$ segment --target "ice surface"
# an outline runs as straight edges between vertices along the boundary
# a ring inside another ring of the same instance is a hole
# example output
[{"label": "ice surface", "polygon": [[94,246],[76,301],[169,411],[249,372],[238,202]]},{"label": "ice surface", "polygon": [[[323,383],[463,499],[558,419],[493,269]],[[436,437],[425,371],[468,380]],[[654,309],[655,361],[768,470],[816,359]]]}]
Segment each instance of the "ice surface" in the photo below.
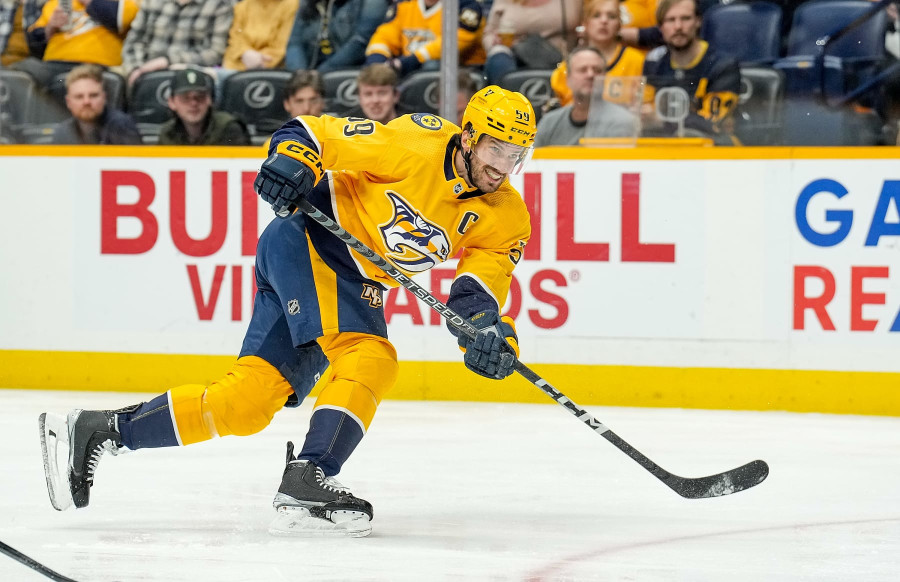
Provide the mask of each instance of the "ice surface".
[{"label": "ice surface", "polygon": [[[338,478],[375,506],[374,533],[365,539],[297,539],[270,536],[265,530],[275,513],[270,504],[281,477],[285,440],[303,441],[311,404],[281,411],[265,432],[246,438],[229,437],[180,449],[146,450],[101,460],[89,508],[58,513],[51,508],[44,483],[37,420],[40,411],[65,412],[70,408],[116,408],[153,396],[136,394],[0,390],[0,540],[77,581],[397,581],[464,580],[698,582],[896,581],[900,577],[900,418],[589,407],[597,418],[667,470],[688,477],[709,475],[761,457],[772,467],[768,480],[751,490],[716,499],[684,500],[557,405],[529,405],[384,401],[365,440]],[[47,580],[0,554],[0,582]]]}]

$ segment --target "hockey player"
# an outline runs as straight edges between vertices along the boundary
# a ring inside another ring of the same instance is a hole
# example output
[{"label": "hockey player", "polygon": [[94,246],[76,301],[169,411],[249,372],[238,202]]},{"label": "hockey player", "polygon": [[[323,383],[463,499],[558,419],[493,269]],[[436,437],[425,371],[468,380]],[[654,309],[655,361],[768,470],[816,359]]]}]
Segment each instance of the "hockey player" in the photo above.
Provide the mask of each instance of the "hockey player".
[{"label": "hockey player", "polygon": [[[367,431],[379,403],[394,383],[398,372],[397,353],[388,339],[381,292],[396,283],[304,214],[290,211],[304,197],[409,276],[425,271],[462,252],[447,304],[479,329],[476,339],[458,338],[467,368],[483,376],[501,380],[512,373],[518,351],[513,321],[498,314],[508,295],[513,270],[531,233],[528,213],[520,196],[510,185],[507,176],[520,170],[530,155],[535,134],[533,106],[521,95],[492,85],[474,94],[465,111],[462,128],[431,114],[404,115],[385,125],[365,119],[303,116],[292,119],[273,135],[269,153],[255,182],[257,192],[283,217],[271,221],[259,240],[256,261],[257,292],[253,314],[239,357],[226,376],[208,386],[184,384],[144,403],[113,411],[72,410],[65,418],[42,413],[40,420],[47,483],[54,508],[86,507],[100,456],[140,448],[185,445],[224,435],[250,435],[263,429],[282,406],[296,405],[307,396],[321,373],[321,387],[299,455],[289,441],[282,481],[274,500],[277,516],[269,531],[363,536],[371,532],[372,506],[333,479]],[[57,462],[57,445],[68,460]]]}]

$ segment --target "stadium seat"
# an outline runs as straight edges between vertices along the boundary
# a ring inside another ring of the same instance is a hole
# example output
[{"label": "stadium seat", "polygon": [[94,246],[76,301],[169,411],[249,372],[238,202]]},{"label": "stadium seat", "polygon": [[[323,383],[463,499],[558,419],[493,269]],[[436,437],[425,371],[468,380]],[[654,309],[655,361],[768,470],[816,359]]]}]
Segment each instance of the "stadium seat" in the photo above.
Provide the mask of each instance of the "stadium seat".
[{"label": "stadium seat", "polygon": [[[833,36],[870,9],[873,4],[867,0],[817,0],[799,5],[794,15],[788,39],[786,56],[775,63],[775,67],[783,71],[786,78],[786,95],[805,97],[822,92],[827,97],[839,97],[873,73],[875,69],[884,59],[884,36],[886,24],[886,16],[884,9],[841,38],[826,45],[822,44],[824,38]],[[821,68],[817,60],[821,55]]]},{"label": "stadium seat", "polygon": [[782,115],[784,88],[784,75],[780,71],[765,67],[742,66],[740,70],[741,78],[741,91],[735,119],[735,133],[744,145],[779,145],[781,141]]},{"label": "stadium seat", "polygon": [[438,114],[440,105],[440,71],[420,71],[410,75],[400,83],[398,89],[400,93],[400,102],[409,109],[416,112]]},{"label": "stadium seat", "polygon": [[[441,91],[440,85],[441,75],[440,71],[420,71],[410,75],[401,82],[398,88],[400,95],[400,103],[410,110],[423,113],[439,114]],[[459,69],[469,73],[475,82],[477,88],[483,88],[484,82],[481,73],[466,69]]]},{"label": "stadium seat", "polygon": [[128,100],[129,104],[129,112],[136,123],[145,143],[150,144],[156,143],[161,125],[173,115],[168,107],[167,101],[171,91],[171,83],[176,71],[166,70],[144,73],[134,83]]},{"label": "stadium seat", "polygon": [[325,101],[324,112],[338,116],[342,116],[358,105],[357,85],[358,69],[349,69],[328,72],[323,74],[322,78],[325,88]]},{"label": "stadium seat", "polygon": [[503,76],[499,84],[504,88],[522,93],[531,103],[535,110],[537,121],[541,118],[544,106],[555,96],[550,84],[552,70],[543,70],[525,69],[511,72]]},{"label": "stadium seat", "polygon": [[0,126],[9,129],[17,128],[34,120],[35,114],[33,109],[37,107],[37,98],[38,88],[35,80],[28,73],[0,68]]},{"label": "stadium seat", "polygon": [[784,120],[782,136],[784,145],[793,146],[877,146],[881,128],[881,122],[877,115],[871,112],[859,112],[850,107],[836,108],[825,105],[819,100],[807,98],[793,98],[785,101],[783,116]]},{"label": "stadium seat", "polygon": [[780,57],[782,12],[781,7],[774,3],[763,1],[754,1],[743,3],[717,4],[709,8],[704,14],[702,22],[701,37],[709,42],[717,53],[735,58],[740,64],[771,64]]},{"label": "stadium seat", "polygon": [[281,70],[255,70],[238,72],[226,78],[222,85],[219,108],[232,114],[244,122],[250,133],[252,143],[256,145],[264,143],[289,117],[283,106],[283,91],[291,77],[292,72]]},{"label": "stadium seat", "polygon": [[38,86],[35,80],[28,73],[12,70],[0,69],[0,140],[7,143],[21,142],[28,143],[49,143],[55,124],[68,116],[67,110],[47,96]]}]

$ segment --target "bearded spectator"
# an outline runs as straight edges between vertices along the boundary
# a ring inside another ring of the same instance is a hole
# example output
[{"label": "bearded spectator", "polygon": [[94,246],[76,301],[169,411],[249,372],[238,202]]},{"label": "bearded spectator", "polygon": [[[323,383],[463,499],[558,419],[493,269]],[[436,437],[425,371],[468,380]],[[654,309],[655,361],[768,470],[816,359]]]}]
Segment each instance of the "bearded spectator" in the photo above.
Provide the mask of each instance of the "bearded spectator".
[{"label": "bearded spectator", "polygon": [[103,85],[103,69],[96,65],[80,65],[71,70],[66,77],[66,106],[73,117],[56,125],[50,142],[54,144],[88,144],[137,145],[143,143],[135,122],[125,113],[108,107],[106,94]]}]

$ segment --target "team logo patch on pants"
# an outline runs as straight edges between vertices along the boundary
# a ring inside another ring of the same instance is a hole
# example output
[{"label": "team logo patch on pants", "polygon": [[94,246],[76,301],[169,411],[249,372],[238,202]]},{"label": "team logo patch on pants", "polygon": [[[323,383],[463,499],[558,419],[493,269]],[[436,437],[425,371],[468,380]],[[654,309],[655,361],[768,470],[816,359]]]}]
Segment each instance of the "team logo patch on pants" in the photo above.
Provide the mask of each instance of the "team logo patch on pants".
[{"label": "team logo patch on pants", "polygon": [[363,292],[360,298],[368,300],[370,306],[377,309],[383,305],[383,302],[380,288],[370,284],[363,284]]}]

